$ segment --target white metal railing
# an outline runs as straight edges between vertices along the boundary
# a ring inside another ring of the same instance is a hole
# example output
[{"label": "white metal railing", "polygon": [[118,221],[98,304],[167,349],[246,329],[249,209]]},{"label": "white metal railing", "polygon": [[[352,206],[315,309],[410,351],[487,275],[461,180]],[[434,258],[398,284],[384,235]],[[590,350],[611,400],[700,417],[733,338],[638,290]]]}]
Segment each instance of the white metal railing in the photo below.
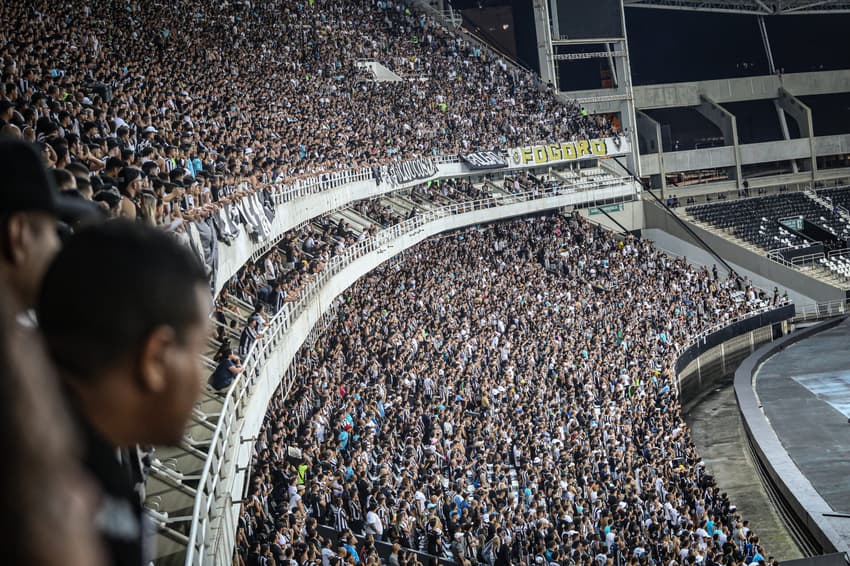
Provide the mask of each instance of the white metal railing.
[{"label": "white metal railing", "polygon": [[842,249],[831,250],[827,255],[828,258],[830,258],[850,256],[850,248],[840,248]]},{"label": "white metal railing", "polygon": [[827,256],[824,252],[819,252],[796,256],[789,260],[782,255],[782,252],[788,250],[788,251],[800,249],[794,246],[787,246],[789,247],[779,248],[769,251],[766,256],[769,260],[794,269],[799,269],[805,267],[810,267],[818,264],[819,260]]},{"label": "white metal railing", "polygon": [[[282,205],[295,199],[322,192],[348,184],[375,179],[373,167],[358,167],[360,168],[343,169],[285,180],[280,184],[276,186],[273,192],[273,202],[277,205]],[[461,158],[457,155],[435,155],[426,156],[420,159],[429,159],[438,165],[445,164],[461,164]],[[502,153],[508,153],[504,149]]]},{"label": "white metal railing", "polygon": [[295,199],[318,193],[352,183],[374,179],[373,170],[369,167],[358,168],[318,174],[314,176],[293,179],[280,185],[274,193],[273,200],[276,206],[282,205]]},{"label": "white metal railing", "polygon": [[[786,301],[773,305],[766,305],[760,308],[720,322],[705,329],[690,338],[688,342],[682,347],[676,347],[676,355],[681,356],[690,348],[706,341],[709,336],[739,322],[747,320],[768,312],[784,307],[791,303]],[[681,388],[682,376],[677,372],[675,379],[675,384],[678,392]]]},{"label": "white metal railing", "polygon": [[791,322],[800,322],[817,320],[844,315],[850,313],[850,299],[839,299],[839,300],[817,303],[813,303],[795,307],[796,312],[795,316]]},{"label": "white metal railing", "polygon": [[[288,202],[354,183],[374,180],[373,170],[368,167],[341,171],[331,174],[325,174],[303,179],[297,179],[288,184],[278,186],[273,193],[273,200],[276,206],[284,205]],[[579,190],[622,184],[625,180],[611,176],[603,180],[592,180],[580,177],[565,179],[565,183],[575,187]],[[248,259],[256,261],[279,242],[283,235],[283,231],[273,237],[253,245]],[[445,155],[429,158],[439,166],[462,164],[461,158],[456,155]],[[480,174],[503,174],[524,170],[535,167],[530,164],[525,166],[491,171],[479,171]],[[327,214],[349,204],[346,202],[340,205],[325,207],[319,214]],[[456,175],[438,173],[434,178],[450,178]],[[370,196],[378,196],[388,191],[382,190]],[[409,183],[409,187],[427,180],[423,180]],[[227,273],[223,279],[229,278],[233,273]],[[361,198],[370,198],[366,194]],[[502,151],[507,155],[507,149]],[[568,166],[568,163],[558,165]]]},{"label": "white metal railing", "polygon": [[306,283],[298,300],[288,304],[269,321],[263,336],[254,344],[243,362],[244,371],[237,376],[224,395],[224,401],[210,443],[210,449],[202,470],[194,503],[185,564],[189,565],[202,564],[209,549],[207,540],[217,501],[231,490],[221,482],[222,467],[228,456],[238,446],[239,433],[234,428],[255,382],[262,374],[266,360],[299,315],[309,308],[321,288],[334,276],[357,259],[371,252],[388,247],[403,235],[422,229],[424,225],[449,216],[552,197],[563,196],[575,193],[612,186],[616,180],[609,180],[599,183],[586,183],[537,189],[520,193],[456,203],[427,210],[412,218],[380,231],[375,235],[353,245],[343,253],[330,259],[323,270]]},{"label": "white metal railing", "polygon": [[[579,161],[599,159],[590,155],[573,161],[562,161],[555,163],[516,163],[509,159],[513,148],[503,148],[498,151],[510,161],[506,169],[477,171],[464,167],[460,155],[431,155],[405,160],[390,160],[380,164],[316,173],[311,172],[297,177],[288,177],[266,185],[272,205],[278,212],[270,222],[272,230],[256,240],[247,230],[240,230],[229,247],[220,247],[218,266],[215,279],[215,293],[250,258],[257,258],[275,244],[279,235],[300,223],[357,200],[376,197],[393,191],[416,186],[430,180],[474,175],[483,176],[511,171],[573,167]],[[385,165],[403,169],[404,164],[428,159],[438,170],[428,177],[401,181],[394,178],[391,171],[386,177]],[[623,155],[631,151],[629,145],[621,146],[612,154]],[[548,144],[545,140],[530,145]],[[375,175],[380,170],[380,181]]]},{"label": "white metal railing", "polygon": [[811,266],[817,264],[819,260],[824,258],[825,254],[822,252],[818,252],[816,253],[803,255],[794,257],[791,259],[791,263],[796,266],[803,267]]}]

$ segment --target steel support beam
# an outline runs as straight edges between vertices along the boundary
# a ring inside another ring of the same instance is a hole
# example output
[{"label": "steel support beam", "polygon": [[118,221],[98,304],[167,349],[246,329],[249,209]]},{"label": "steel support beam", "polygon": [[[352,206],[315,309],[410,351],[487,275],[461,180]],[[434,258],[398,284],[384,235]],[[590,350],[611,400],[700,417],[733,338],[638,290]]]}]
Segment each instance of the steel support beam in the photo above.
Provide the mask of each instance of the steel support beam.
[{"label": "steel support beam", "polygon": [[636,111],[637,133],[639,141],[639,148],[641,156],[648,156],[654,154],[658,161],[659,187],[660,185],[662,197],[666,197],[666,171],[664,165],[664,156],[661,129],[661,124],[643,112]]},{"label": "steel support beam", "polygon": [[625,0],[625,6],[630,7],[657,9],[756,15],[793,15],[816,14],[841,14],[850,13],[850,1],[846,0],[692,0]]},{"label": "steel support beam", "polygon": [[552,41],[552,45],[556,46],[571,45],[578,45],[596,43],[611,43],[620,41],[623,38],[617,38],[614,37],[610,38],[594,38],[593,40],[583,39],[576,39],[560,38]]},{"label": "steel support beam", "polygon": [[[768,64],[768,68],[771,75],[777,74],[767,29],[764,17],[760,15],[756,18],[762,40]],[[774,98],[773,103],[778,118],[781,131],[785,140],[790,140],[790,135],[785,115],[778,101]],[[796,160],[792,160],[791,163],[793,173],[799,173],[799,168]]]},{"label": "steel support beam", "polygon": [[844,93],[850,92],[850,69],[844,70],[790,73],[745,77],[639,86],[634,89],[635,103],[638,109],[650,109],[684,107],[699,105],[699,95],[704,94],[718,103],[741,102],[755,100],[770,100],[776,98],[780,86],[796,96],[811,96]]},{"label": "steel support beam", "polygon": [[604,51],[586,52],[563,54],[555,54],[553,59],[558,60],[569,61],[582,60],[598,58],[608,58],[613,68],[613,57],[625,57],[626,55],[624,51],[618,50],[613,51],[609,48]]},{"label": "steel support beam", "polygon": [[617,70],[617,66],[613,55],[614,51],[611,48],[611,44],[607,43],[606,42],[605,46],[609,63],[613,77],[613,83],[615,88],[619,87],[619,82]]},{"label": "steel support beam", "polygon": [[554,63],[554,55],[549,13],[549,5],[548,0],[533,0],[534,21],[536,34],[541,79],[544,83],[553,85],[556,91],[559,90],[558,85],[557,76]]},{"label": "steel support beam", "polygon": [[549,9],[550,13],[551,21],[552,38],[559,38],[561,37],[559,25],[558,4],[558,0],[552,0],[549,4]]},{"label": "steel support beam", "polygon": [[[583,58],[588,55],[554,55],[555,46],[572,45],[604,46],[604,57],[608,59],[613,81],[613,88],[603,88],[586,91],[561,92],[559,87],[559,95],[575,101],[592,114],[608,113],[617,115],[623,130],[629,137],[635,151],[627,157],[631,169],[639,172],[641,165],[637,151],[638,143],[635,112],[624,10],[621,1],[620,20],[623,36],[610,38],[593,38],[575,39],[559,37],[553,41],[550,34],[548,44],[548,51],[544,53],[540,39],[547,31],[542,29],[544,20],[549,26],[549,20],[542,17],[545,6],[537,6],[544,0],[533,0],[541,65],[541,74],[546,81],[544,62],[548,65],[554,63],[553,59],[568,60]],[[593,56],[603,55],[598,52],[592,52]]]}]

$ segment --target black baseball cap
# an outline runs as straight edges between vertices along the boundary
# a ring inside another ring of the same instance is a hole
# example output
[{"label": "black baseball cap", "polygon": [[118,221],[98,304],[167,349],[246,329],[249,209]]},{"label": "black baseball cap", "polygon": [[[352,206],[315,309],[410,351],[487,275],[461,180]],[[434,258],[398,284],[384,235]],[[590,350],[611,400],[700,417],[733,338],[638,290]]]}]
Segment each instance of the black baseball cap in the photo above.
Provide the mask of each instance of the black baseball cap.
[{"label": "black baseball cap", "polygon": [[49,174],[35,146],[24,141],[12,139],[0,140],[0,216],[22,212],[39,211],[51,214],[62,220],[71,222],[98,217],[100,213],[95,205],[83,199],[62,195]]}]

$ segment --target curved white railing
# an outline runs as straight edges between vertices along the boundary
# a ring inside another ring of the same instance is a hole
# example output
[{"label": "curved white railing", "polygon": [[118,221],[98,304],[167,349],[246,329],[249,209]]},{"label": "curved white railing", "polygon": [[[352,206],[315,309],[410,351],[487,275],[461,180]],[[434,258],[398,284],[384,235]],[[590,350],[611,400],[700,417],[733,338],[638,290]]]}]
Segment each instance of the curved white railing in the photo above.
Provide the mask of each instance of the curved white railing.
[{"label": "curved white railing", "polygon": [[[234,536],[214,536],[213,521],[220,520],[223,524],[236,517],[223,517],[235,480],[236,456],[243,436],[252,437],[251,430],[246,435],[241,422],[249,412],[258,430],[260,421],[247,406],[249,402],[263,414],[269,399],[252,399],[252,391],[261,380],[273,382],[274,388],[264,382],[263,394],[269,397],[282,376],[291,381],[289,367],[298,345],[287,343],[288,359],[281,360],[282,341],[294,325],[304,329],[307,322],[320,320],[327,304],[323,305],[317,300],[325,287],[339,274],[370,253],[379,257],[371,266],[363,264],[340,285],[341,291],[374,266],[432,234],[457,227],[581,203],[609,201],[634,195],[634,188],[629,182],[585,184],[582,188],[547,188],[496,198],[492,197],[430,209],[415,217],[380,231],[374,236],[361,241],[327,262],[326,268],[306,284],[299,299],[289,304],[272,318],[266,328],[264,337],[254,344],[243,364],[244,370],[228,388],[210,443],[209,453],[202,470],[194,503],[185,564],[217,563],[231,560]],[[271,360],[276,374],[269,378]]]},{"label": "curved white railing", "polygon": [[795,307],[796,313],[793,322],[798,322],[811,321],[840,316],[850,313],[850,299],[840,299],[832,301],[819,303],[813,303]]},{"label": "curved white railing", "polygon": [[[398,168],[400,163],[429,162],[436,165],[436,172],[431,176],[404,181],[392,180],[382,177],[379,182],[374,173],[382,167],[361,167],[288,179],[273,186],[270,192],[276,213],[271,225],[271,236],[263,241],[254,241],[244,230],[226,246],[219,246],[218,267],[215,279],[215,293],[248,260],[262,255],[276,243],[282,234],[306,221],[359,200],[377,197],[391,192],[414,187],[428,181],[462,176],[500,174],[505,172],[547,169],[551,167],[565,167],[595,159],[600,156],[586,156],[571,161],[514,163],[510,158],[513,149],[503,149],[499,152],[505,157],[508,166],[501,169],[485,170],[473,170],[466,166],[459,155],[444,155],[428,156],[403,162],[395,162],[389,165]],[[605,144],[618,148],[614,154],[627,154],[631,147],[626,139],[614,144]]]}]

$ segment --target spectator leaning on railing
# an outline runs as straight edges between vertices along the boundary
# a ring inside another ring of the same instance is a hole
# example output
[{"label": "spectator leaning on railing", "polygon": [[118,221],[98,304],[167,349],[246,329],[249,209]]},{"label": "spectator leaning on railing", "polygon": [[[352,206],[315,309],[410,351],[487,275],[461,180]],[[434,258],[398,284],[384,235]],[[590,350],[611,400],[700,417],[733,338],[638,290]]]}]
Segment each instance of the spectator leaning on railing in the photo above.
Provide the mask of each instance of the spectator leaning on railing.
[{"label": "spectator leaning on railing", "polygon": [[217,365],[210,379],[210,384],[215,390],[220,391],[226,390],[235,379],[243,370],[240,357],[233,352],[228,340],[228,342],[223,343],[216,355],[215,361]]}]

